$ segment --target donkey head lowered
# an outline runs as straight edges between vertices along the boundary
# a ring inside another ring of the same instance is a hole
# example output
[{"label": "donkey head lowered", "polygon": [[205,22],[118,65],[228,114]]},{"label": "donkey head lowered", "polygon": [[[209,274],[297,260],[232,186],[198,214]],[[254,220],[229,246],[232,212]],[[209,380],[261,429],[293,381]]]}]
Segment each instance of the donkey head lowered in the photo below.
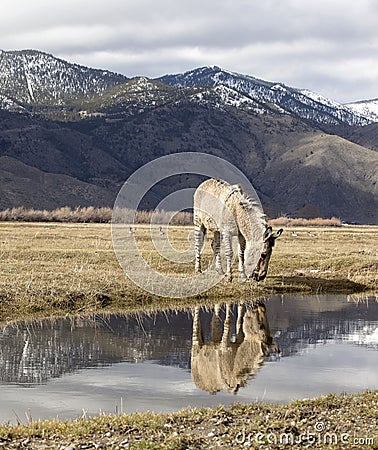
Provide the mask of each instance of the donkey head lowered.
[{"label": "donkey head lowered", "polygon": [[267,275],[269,263],[273,248],[275,244],[275,240],[283,233],[283,229],[279,229],[276,233],[273,233],[272,227],[268,226],[263,236],[263,246],[261,255],[259,260],[252,274],[252,279],[257,280],[255,281],[260,281],[265,279]]}]

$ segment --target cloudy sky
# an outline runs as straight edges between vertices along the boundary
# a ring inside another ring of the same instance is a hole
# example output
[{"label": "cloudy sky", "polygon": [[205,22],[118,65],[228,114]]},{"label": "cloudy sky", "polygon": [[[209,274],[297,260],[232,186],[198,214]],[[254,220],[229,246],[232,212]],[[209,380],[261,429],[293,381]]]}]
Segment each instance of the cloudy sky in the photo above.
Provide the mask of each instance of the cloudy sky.
[{"label": "cloudy sky", "polygon": [[378,0],[60,0],[2,0],[0,16],[0,49],[7,50],[32,48],[45,51],[72,62],[119,72],[129,76],[143,75],[155,78],[167,73],[181,72],[205,65],[218,65],[224,68],[270,81],[279,81],[293,87],[307,88],[341,102],[378,98]]}]

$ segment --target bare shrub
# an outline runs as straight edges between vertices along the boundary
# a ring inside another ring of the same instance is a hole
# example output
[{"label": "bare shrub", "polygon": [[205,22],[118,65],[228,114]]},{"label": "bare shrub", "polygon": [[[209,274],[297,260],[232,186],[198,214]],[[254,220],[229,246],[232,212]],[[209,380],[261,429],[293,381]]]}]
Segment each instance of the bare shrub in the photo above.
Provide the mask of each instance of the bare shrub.
[{"label": "bare shrub", "polygon": [[[108,207],[78,207],[74,209],[66,206],[49,211],[47,210],[28,209],[21,207],[10,208],[0,211],[0,221],[40,222],[61,222],[84,223],[109,223],[112,218],[112,209]],[[192,223],[192,214],[189,212],[173,212],[161,210],[137,211],[134,215],[134,210],[126,209],[118,210],[116,215],[121,223],[129,223],[146,224],[151,223],[164,224],[169,223],[173,225],[188,225]]]},{"label": "bare shrub", "polygon": [[[21,207],[10,208],[0,211],[0,221],[41,222],[61,222],[84,223],[109,223],[112,218],[112,209],[109,207],[78,207],[73,209],[67,206],[48,211],[49,210],[28,209]],[[117,209],[115,217],[123,223],[148,224],[152,222],[158,224],[185,225],[191,225],[193,221],[192,213],[188,211],[179,211],[179,212],[160,210],[145,210],[137,211],[134,215],[134,210],[125,208],[121,210]],[[342,226],[342,221],[338,218],[333,217],[328,219],[322,218],[307,219],[303,218],[296,218],[281,217],[269,220],[269,224],[276,227],[289,226]]]},{"label": "bare shrub", "polygon": [[269,224],[272,226],[318,226],[316,227],[323,226],[325,227],[330,226],[342,226],[342,221],[338,218],[333,217],[328,219],[324,218],[304,219],[306,218],[296,218],[281,217],[269,220]]}]

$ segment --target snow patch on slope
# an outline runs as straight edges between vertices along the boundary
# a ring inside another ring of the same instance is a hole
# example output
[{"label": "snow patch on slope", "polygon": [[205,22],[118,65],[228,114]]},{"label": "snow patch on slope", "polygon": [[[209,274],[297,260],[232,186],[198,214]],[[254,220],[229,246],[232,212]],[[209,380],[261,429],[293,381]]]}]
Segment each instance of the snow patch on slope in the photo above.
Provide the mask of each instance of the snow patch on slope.
[{"label": "snow patch on slope", "polygon": [[346,106],[358,114],[365,117],[369,120],[373,122],[378,122],[378,99],[374,99],[372,100],[362,101],[351,103],[344,105]]},{"label": "snow patch on slope", "polygon": [[27,110],[21,106],[8,97],[0,95],[0,109],[1,109],[12,112],[24,112]]},{"label": "snow patch on slope", "polygon": [[300,89],[300,93],[309,98],[321,104],[331,107],[335,108],[339,108],[345,106],[330,99],[322,95],[306,89],[302,89],[301,91]]},{"label": "snow patch on slope", "polygon": [[242,108],[250,110],[257,114],[266,114],[268,111],[263,105],[233,89],[224,85],[218,85],[213,88],[207,89],[192,95],[192,99],[201,103],[212,102],[216,107],[221,108],[225,106],[231,106],[237,108]]}]

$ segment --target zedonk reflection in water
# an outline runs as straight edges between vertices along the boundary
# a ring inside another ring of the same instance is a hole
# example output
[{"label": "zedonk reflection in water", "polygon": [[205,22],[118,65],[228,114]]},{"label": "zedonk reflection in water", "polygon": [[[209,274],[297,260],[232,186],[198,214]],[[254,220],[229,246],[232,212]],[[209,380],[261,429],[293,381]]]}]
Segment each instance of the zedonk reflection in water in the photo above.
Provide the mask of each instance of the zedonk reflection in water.
[{"label": "zedonk reflection in water", "polygon": [[[271,350],[279,354],[279,349],[272,339],[268,322],[265,305],[259,301],[252,302],[241,302],[236,305],[236,314],[232,314],[232,307],[229,303],[225,305],[225,316],[223,326],[221,316],[221,305],[215,305],[210,325],[211,338],[209,342],[204,343],[204,332],[200,318],[200,307],[195,307],[193,322],[193,334],[191,358],[191,371],[193,380],[199,388],[212,394],[223,390],[236,393],[240,387],[245,386],[249,378],[254,375],[264,362],[264,357],[269,356]],[[231,333],[235,328],[235,334]]]}]

